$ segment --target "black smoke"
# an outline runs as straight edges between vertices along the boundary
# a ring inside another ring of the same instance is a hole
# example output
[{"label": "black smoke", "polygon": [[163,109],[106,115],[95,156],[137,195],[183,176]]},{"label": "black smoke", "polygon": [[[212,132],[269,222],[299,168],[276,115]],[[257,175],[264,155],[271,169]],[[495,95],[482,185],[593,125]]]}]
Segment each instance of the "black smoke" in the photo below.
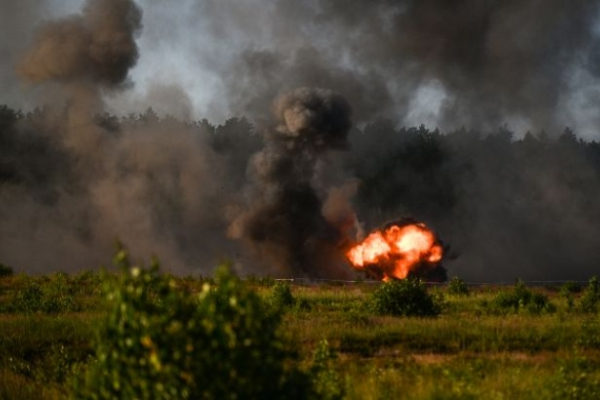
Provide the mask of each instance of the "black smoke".
[{"label": "black smoke", "polygon": [[433,87],[440,103],[430,120],[446,130],[466,126],[489,129],[508,123],[520,124],[531,129],[557,129],[576,122],[585,125],[590,121],[575,121],[572,113],[596,101],[594,96],[576,100],[577,91],[598,83],[597,59],[600,40],[598,32],[599,2],[583,0],[423,0],[374,0],[367,5],[359,2],[350,4],[342,0],[320,0],[312,2],[281,1],[263,9],[262,26],[249,23],[237,2],[210,1],[198,7],[198,11],[211,16],[208,34],[218,40],[226,25],[229,38],[240,38],[238,46],[231,45],[232,55],[222,62],[214,61],[218,68],[230,72],[222,78],[233,111],[264,115],[277,91],[302,86],[329,87],[344,95],[354,107],[356,120],[366,122],[378,116],[388,117],[401,123],[422,114],[415,100],[423,90]]},{"label": "black smoke", "polygon": [[274,104],[274,111],[279,124],[265,132],[265,148],[251,158],[249,169],[249,183],[240,215],[236,217],[230,228],[230,235],[235,238],[245,239],[260,256],[283,271],[310,276],[327,276],[344,274],[339,264],[343,261],[343,245],[349,238],[344,236],[345,225],[337,226],[337,222],[327,219],[335,210],[324,211],[326,192],[319,193],[319,188],[324,186],[325,182],[315,182],[317,168],[330,151],[347,149],[347,136],[351,126],[351,108],[343,97],[329,90],[301,88],[281,96]]}]

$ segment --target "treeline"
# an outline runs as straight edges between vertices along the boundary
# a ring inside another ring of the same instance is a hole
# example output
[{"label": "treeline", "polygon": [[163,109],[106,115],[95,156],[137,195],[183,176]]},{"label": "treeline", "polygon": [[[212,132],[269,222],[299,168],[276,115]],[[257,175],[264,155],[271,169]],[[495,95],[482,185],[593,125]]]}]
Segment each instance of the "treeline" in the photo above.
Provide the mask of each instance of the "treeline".
[{"label": "treeline", "polygon": [[[447,133],[422,127],[400,128],[390,121],[379,120],[350,132],[350,149],[331,156],[342,165],[344,179],[358,181],[358,189],[353,201],[359,219],[367,230],[392,219],[409,216],[425,221],[434,228],[452,249],[448,263],[450,275],[458,274],[468,279],[499,280],[520,277],[527,279],[587,279],[600,264],[600,254],[597,250],[600,222],[600,142],[581,140],[569,127],[561,133],[543,131],[518,135],[505,126],[491,133],[462,128]],[[62,116],[44,109],[25,113],[0,105],[0,196],[7,185],[24,187],[41,204],[50,205],[65,193],[85,189],[89,174],[81,174],[81,157],[62,142],[60,131],[66,125],[67,111]],[[182,122],[170,117],[159,117],[151,108],[143,113],[119,117],[105,113],[95,117],[94,124],[101,129],[107,140],[118,140],[128,135],[144,135],[147,130],[170,136],[182,130],[197,138],[199,147],[206,146],[221,159],[214,167],[230,193],[239,195],[245,181],[248,161],[263,145],[261,130],[244,118],[231,118],[221,125],[215,125],[206,120]]]},{"label": "treeline", "polygon": [[[69,108],[64,108],[64,113],[57,115],[54,110],[36,108],[33,112],[25,113],[0,104],[0,182],[6,182],[23,184],[49,196],[54,188],[45,186],[56,181],[54,177],[58,176],[75,178],[76,155],[64,146],[61,130],[66,129]],[[94,116],[94,123],[107,135],[106,140],[117,139],[127,132],[133,132],[146,129],[168,133],[174,131],[193,131],[214,150],[222,153],[231,152],[244,166],[248,156],[262,147],[262,140],[248,120],[244,118],[231,118],[222,125],[214,125],[205,119],[198,121],[180,121],[168,115],[161,119],[151,107],[144,112],[120,117],[106,113]]]}]

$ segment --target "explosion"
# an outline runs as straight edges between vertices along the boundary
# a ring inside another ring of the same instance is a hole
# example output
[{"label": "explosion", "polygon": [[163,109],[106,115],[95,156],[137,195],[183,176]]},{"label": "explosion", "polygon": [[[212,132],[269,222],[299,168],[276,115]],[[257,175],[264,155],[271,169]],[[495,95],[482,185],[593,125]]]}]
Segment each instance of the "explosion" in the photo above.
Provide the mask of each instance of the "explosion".
[{"label": "explosion", "polygon": [[370,234],[360,243],[352,247],[346,254],[348,259],[355,269],[364,271],[369,275],[383,280],[396,279],[404,279],[410,276],[418,276],[431,280],[442,281],[446,280],[445,270],[440,264],[444,254],[444,250],[440,241],[434,233],[424,224],[411,219],[405,219],[386,224],[383,228],[375,231]]}]

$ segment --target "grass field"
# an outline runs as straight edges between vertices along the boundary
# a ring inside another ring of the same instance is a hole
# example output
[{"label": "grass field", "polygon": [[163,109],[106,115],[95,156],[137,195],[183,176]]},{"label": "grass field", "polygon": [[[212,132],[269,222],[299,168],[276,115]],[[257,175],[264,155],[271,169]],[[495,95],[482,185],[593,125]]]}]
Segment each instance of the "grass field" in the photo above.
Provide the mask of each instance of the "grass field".
[{"label": "grass field", "polygon": [[[466,295],[453,294],[446,286],[428,288],[442,308],[437,317],[395,317],[376,314],[369,305],[379,283],[340,285],[290,285],[294,302],[285,306],[280,328],[288,343],[297,350],[294,361],[301,368],[310,369],[319,350],[326,353],[324,365],[327,373],[321,376],[329,398],[372,399],[600,399],[600,319],[597,309],[582,309],[586,290],[551,288],[530,288],[525,290],[547,297],[550,306],[535,310],[517,306],[502,307],[499,299],[515,292],[515,287],[475,287]],[[71,383],[75,377],[83,374],[95,357],[94,345],[97,329],[104,321],[109,307],[103,295],[102,275],[94,273],[76,275],[55,274],[43,277],[16,275],[0,278],[0,399],[69,399]],[[273,293],[272,280],[251,279],[243,283],[268,302]],[[201,291],[207,279],[173,278],[179,286],[192,293]]]}]

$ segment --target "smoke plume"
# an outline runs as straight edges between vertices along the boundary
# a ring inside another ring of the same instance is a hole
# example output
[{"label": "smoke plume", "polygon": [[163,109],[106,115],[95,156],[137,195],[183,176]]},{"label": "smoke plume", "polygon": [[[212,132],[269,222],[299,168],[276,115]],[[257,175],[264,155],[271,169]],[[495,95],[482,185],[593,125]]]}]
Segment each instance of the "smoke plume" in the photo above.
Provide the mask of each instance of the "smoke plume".
[{"label": "smoke plume", "polygon": [[[581,89],[597,83],[599,38],[597,24],[599,14],[598,1],[574,0],[493,0],[489,1],[405,0],[374,0],[367,5],[336,0],[319,0],[311,2],[280,2],[268,7],[259,0],[245,6],[228,0],[207,2],[197,6],[198,12],[209,16],[208,36],[233,54],[216,58],[211,65],[229,73],[222,77],[233,112],[246,112],[251,115],[264,114],[277,90],[303,86],[328,87],[344,95],[353,106],[357,121],[367,121],[379,116],[391,117],[394,121],[420,124],[423,120],[415,120],[429,108],[427,122],[446,130],[467,126],[490,129],[507,123],[537,130],[562,128],[565,124],[586,123],[572,119],[573,96]],[[254,17],[257,23],[252,25],[245,16],[261,5],[263,13]]]},{"label": "smoke plume", "polygon": [[[21,153],[29,156],[7,171],[0,201],[2,218],[0,251],[6,263],[32,271],[71,270],[106,264],[116,238],[120,238],[138,254],[156,254],[175,271],[183,271],[190,264],[188,257],[201,258],[207,253],[195,253],[196,243],[210,229],[221,233],[225,228],[209,209],[218,196],[216,182],[224,181],[219,172],[220,157],[212,150],[207,137],[197,137],[194,127],[175,120],[161,121],[151,109],[128,121],[122,121],[105,113],[104,96],[106,92],[125,89],[128,85],[128,74],[139,58],[136,36],[140,33],[142,12],[135,2],[128,0],[87,0],[81,13],[44,24],[38,29],[31,47],[18,67],[18,74],[30,84],[50,86],[59,103],[25,117],[14,115],[6,108],[7,129],[4,133],[4,161],[11,165],[11,158]],[[203,237],[209,248],[213,238]]]},{"label": "smoke plume", "polygon": [[88,0],[83,7],[82,14],[46,24],[39,29],[35,42],[20,67],[19,73],[32,83],[41,83],[51,81],[70,83],[81,81],[95,83],[103,87],[111,88],[123,84],[130,70],[138,60],[138,49],[134,39],[141,29],[142,12],[132,0]]},{"label": "smoke plume", "polygon": [[266,144],[264,149],[252,157],[249,169],[249,186],[246,193],[247,204],[242,207],[241,214],[235,218],[229,230],[231,237],[243,239],[260,255],[281,271],[299,273],[309,276],[332,276],[332,270],[342,262],[345,227],[336,225],[325,215],[335,215],[334,202],[328,202],[328,211],[324,213],[324,193],[319,193],[318,187],[324,183],[315,183],[317,165],[330,151],[346,149],[352,109],[344,98],[329,90],[320,89],[300,88],[281,96],[274,104],[274,112],[280,124],[265,133]]}]

